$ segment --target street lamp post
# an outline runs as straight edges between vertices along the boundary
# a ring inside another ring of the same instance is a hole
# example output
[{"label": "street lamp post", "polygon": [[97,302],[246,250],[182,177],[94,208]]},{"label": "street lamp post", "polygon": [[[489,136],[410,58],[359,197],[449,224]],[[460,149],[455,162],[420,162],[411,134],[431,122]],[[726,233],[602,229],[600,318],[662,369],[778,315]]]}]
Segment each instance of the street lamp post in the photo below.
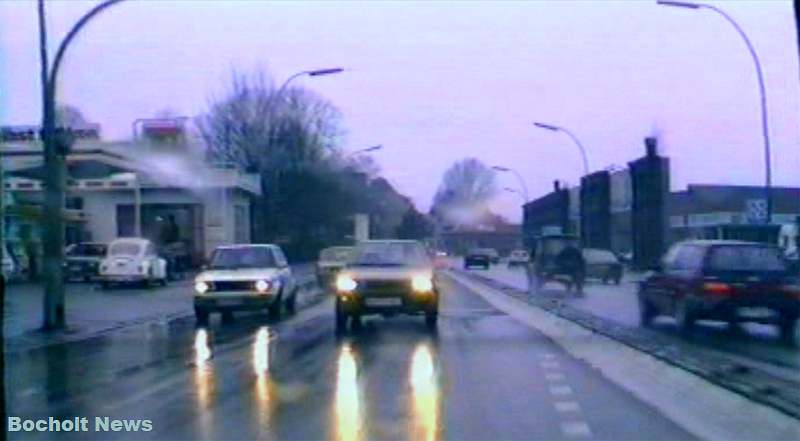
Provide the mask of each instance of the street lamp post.
[{"label": "street lamp post", "polygon": [[547,130],[565,133],[575,144],[579,148],[582,158],[584,175],[589,175],[589,165],[588,160],[587,153],[583,145],[573,133],[566,128],[549,124],[538,122],[533,122],[534,126]]},{"label": "street lamp post", "polygon": [[664,6],[678,7],[688,9],[707,9],[715,12],[724,18],[737,32],[744,42],[750,54],[754,64],[760,97],[761,117],[761,127],[764,146],[765,176],[766,216],[766,222],[771,224],[773,207],[772,194],[771,149],[769,135],[767,102],[763,72],[759,58],[750,40],[738,23],[729,15],[721,9],[710,4],[663,0],[658,0],[657,4]]},{"label": "street lamp post", "polygon": [[528,194],[527,186],[523,177],[514,169],[502,166],[492,166],[492,169],[498,171],[511,173],[515,175],[520,185],[522,192],[522,196],[527,204],[529,199]]},{"label": "street lamp post", "polygon": [[45,174],[45,192],[43,212],[44,238],[43,242],[44,260],[43,270],[44,277],[43,328],[49,330],[64,327],[65,319],[63,269],[64,238],[65,224],[63,216],[65,199],[66,173],[65,157],[70,144],[67,132],[56,129],[55,101],[59,68],[67,49],[76,36],[87,23],[99,13],[124,0],[106,0],[96,5],[77,21],[60,44],[55,55],[52,66],[49,66],[47,47],[47,33],[44,0],[38,0],[37,6],[39,29],[43,117],[41,137],[43,143]]}]

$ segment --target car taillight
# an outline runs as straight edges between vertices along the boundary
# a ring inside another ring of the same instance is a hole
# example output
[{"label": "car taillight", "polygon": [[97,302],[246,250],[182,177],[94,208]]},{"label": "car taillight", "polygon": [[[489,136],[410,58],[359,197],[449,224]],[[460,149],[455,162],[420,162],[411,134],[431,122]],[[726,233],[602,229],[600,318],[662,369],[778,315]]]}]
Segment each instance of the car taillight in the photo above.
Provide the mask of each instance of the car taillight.
[{"label": "car taillight", "polygon": [[709,294],[723,296],[732,294],[733,290],[732,286],[728,284],[719,282],[705,282],[703,285],[703,291]]},{"label": "car taillight", "polygon": [[800,285],[785,285],[781,287],[783,292],[784,292],[797,299],[800,299]]}]

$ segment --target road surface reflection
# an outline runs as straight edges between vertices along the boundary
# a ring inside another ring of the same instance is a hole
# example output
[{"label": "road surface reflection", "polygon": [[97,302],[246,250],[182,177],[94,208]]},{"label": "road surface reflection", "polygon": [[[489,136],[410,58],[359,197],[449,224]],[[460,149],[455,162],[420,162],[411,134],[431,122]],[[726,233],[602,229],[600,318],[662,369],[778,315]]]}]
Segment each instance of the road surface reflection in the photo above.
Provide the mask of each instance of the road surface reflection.
[{"label": "road surface reflection", "polygon": [[440,392],[437,372],[432,353],[429,345],[422,343],[416,347],[411,360],[409,380],[412,392],[412,418],[410,422],[410,439],[432,441],[439,439],[440,429],[439,413],[440,407]]},{"label": "road surface reflection", "polygon": [[356,359],[349,345],[343,345],[340,350],[337,362],[337,376],[335,406],[335,439],[339,441],[359,441],[363,439],[363,424],[360,400],[360,390],[358,380],[358,367]]},{"label": "road surface reflection", "polygon": [[270,374],[270,360],[272,336],[268,327],[264,326],[257,330],[253,344],[252,362],[256,377],[254,393],[259,427],[263,430],[270,430],[271,418],[274,404],[272,399],[274,386]]}]

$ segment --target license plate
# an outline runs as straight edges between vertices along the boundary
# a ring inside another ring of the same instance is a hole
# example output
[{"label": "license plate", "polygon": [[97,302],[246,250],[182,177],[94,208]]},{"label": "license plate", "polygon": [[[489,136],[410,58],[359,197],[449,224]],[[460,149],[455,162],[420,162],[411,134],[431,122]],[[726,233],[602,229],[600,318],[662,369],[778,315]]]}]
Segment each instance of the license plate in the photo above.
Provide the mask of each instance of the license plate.
[{"label": "license plate", "polygon": [[390,306],[402,306],[402,298],[366,298],[366,305],[369,306],[387,307]]},{"label": "license plate", "polygon": [[772,309],[761,307],[745,307],[736,309],[739,316],[753,318],[768,318],[772,317],[773,313]]},{"label": "license plate", "polygon": [[219,306],[230,306],[237,305],[240,303],[239,299],[218,299],[215,303]]}]

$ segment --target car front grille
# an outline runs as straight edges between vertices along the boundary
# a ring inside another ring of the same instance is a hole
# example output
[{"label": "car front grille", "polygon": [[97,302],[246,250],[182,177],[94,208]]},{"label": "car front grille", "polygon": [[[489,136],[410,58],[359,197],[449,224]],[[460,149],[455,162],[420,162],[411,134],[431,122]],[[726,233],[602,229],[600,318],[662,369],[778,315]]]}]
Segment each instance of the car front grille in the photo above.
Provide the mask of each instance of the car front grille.
[{"label": "car front grille", "polygon": [[254,281],[216,281],[211,284],[211,291],[250,291],[254,290]]},{"label": "car front grille", "polygon": [[410,289],[410,282],[407,280],[368,280],[359,282],[361,289],[375,294],[398,294],[406,292]]}]

